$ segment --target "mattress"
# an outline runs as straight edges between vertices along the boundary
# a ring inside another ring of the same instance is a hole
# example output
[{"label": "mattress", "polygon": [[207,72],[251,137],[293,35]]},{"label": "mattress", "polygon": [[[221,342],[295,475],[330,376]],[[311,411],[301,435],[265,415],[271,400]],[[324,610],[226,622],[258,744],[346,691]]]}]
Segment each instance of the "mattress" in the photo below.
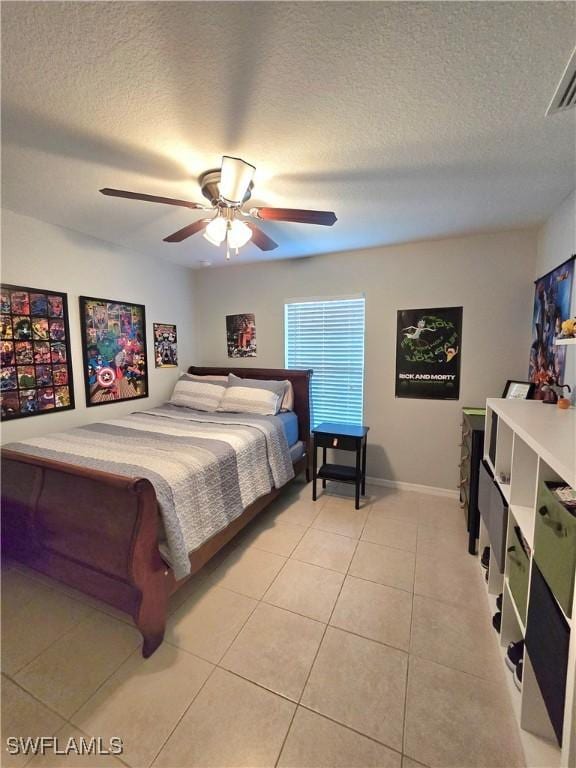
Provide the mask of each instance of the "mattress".
[{"label": "mattress", "polygon": [[291,447],[297,443],[299,431],[298,426],[298,418],[295,412],[291,411],[287,411],[277,414],[276,418],[280,420],[289,447]]}]

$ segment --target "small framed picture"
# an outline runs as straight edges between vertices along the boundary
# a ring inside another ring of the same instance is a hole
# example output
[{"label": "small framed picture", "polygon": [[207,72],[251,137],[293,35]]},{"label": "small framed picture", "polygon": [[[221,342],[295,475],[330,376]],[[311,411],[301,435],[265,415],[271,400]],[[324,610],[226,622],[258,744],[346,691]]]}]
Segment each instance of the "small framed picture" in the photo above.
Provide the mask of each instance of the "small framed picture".
[{"label": "small framed picture", "polygon": [[511,380],[507,380],[502,397],[506,399],[519,399],[523,400],[532,399],[535,386],[534,382],[527,382]]}]

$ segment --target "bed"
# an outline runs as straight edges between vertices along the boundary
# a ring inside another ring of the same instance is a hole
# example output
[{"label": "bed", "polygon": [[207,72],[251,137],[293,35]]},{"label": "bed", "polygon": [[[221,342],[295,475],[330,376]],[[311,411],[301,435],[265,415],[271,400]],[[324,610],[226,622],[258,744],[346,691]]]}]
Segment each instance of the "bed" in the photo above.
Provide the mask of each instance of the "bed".
[{"label": "bed", "polygon": [[[49,435],[2,449],[2,551],[29,566],[130,614],[143,637],[142,655],[149,657],[163,641],[169,596],[198,571],[253,518],[274,500],[292,477],[304,471],[309,480],[310,434],[310,371],[275,369],[192,367],[187,372],[199,376],[220,376],[232,373],[241,378],[290,380],[294,393],[293,415],[280,417],[244,417],[239,414],[200,414],[170,405],[138,412],[125,419],[99,423],[51,436],[61,442],[63,462]],[[135,468],[114,462],[128,431],[136,436],[141,454]],[[172,525],[170,499],[180,500],[180,510],[192,492],[194,513],[180,533]],[[206,469],[188,475],[200,454],[217,452],[215,446],[225,455],[221,469],[214,470],[215,461],[206,461]],[[225,441],[241,447],[250,436],[259,447],[257,458],[240,448],[232,460]],[[171,468],[159,479],[156,469],[164,463]],[[230,490],[224,497],[221,476],[226,477]],[[183,467],[186,454],[191,453],[190,466]],[[171,458],[178,458],[177,472]],[[192,450],[191,445],[200,445],[202,450]],[[284,440],[290,449],[287,459]]]}]

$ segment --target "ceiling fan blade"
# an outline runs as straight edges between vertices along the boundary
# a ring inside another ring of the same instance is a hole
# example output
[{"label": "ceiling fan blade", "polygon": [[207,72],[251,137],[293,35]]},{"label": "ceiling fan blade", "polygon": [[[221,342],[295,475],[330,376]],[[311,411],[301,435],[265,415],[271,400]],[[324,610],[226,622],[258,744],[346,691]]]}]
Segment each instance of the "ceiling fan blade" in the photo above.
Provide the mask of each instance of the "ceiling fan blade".
[{"label": "ceiling fan blade", "polygon": [[321,225],[326,226],[332,226],[337,220],[336,214],[330,211],[321,211],[297,209],[262,207],[250,209],[250,213],[257,218],[265,220],[272,220]]},{"label": "ceiling fan blade", "polygon": [[211,219],[201,219],[187,226],[168,236],[163,239],[166,242],[180,242],[189,237],[202,231],[206,227],[210,220]]},{"label": "ceiling fan blade", "polygon": [[166,204],[185,207],[192,209],[207,209],[204,205],[188,201],[133,192],[108,188],[104,188],[99,190],[103,195],[131,199]]},{"label": "ceiling fan blade", "polygon": [[252,236],[251,241],[259,248],[264,251],[270,251],[277,248],[278,244],[273,240],[261,229],[257,225],[250,223],[246,223],[252,232]]},{"label": "ceiling fan blade", "polygon": [[256,169],[254,166],[239,158],[227,156],[222,157],[221,176],[219,186],[220,197],[225,201],[232,204],[237,205],[243,202],[247,191],[251,183]]}]

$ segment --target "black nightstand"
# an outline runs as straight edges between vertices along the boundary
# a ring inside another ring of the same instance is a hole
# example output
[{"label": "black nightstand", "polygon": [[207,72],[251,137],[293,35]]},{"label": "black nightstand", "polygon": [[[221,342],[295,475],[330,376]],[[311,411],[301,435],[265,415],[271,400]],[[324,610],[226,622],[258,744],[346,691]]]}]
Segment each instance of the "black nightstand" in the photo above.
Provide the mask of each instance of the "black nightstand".
[{"label": "black nightstand", "polygon": [[[322,423],[312,430],[314,435],[313,458],[313,500],[316,501],[316,482],[319,477],[322,481],[322,487],[326,488],[326,480],[330,480],[355,484],[355,508],[359,510],[360,494],[365,495],[366,458],[367,437],[368,427],[333,423]],[[355,467],[344,465],[326,463],[326,453],[328,448],[352,451],[356,451],[356,460]],[[317,447],[323,448],[323,463],[319,471],[317,469]]]}]

